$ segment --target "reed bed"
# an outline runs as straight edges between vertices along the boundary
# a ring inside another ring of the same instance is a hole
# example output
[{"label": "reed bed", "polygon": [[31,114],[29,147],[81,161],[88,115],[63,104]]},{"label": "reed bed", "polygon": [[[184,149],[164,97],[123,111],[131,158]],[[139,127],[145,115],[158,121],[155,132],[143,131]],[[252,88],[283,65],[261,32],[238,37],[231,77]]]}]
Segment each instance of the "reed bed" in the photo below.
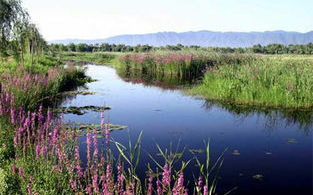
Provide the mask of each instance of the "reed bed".
[{"label": "reed bed", "polygon": [[[27,67],[22,66],[18,66],[15,68],[8,69],[4,69],[0,77],[0,88],[3,95],[12,96],[10,104],[16,107],[22,107],[27,110],[31,110],[37,108],[40,103],[44,102],[48,102],[52,100],[59,92],[65,89],[74,85],[83,84],[89,80],[84,74],[84,70],[73,66],[68,66],[67,68],[59,67],[53,67],[46,70],[40,70],[39,73],[32,73],[32,71],[29,71]],[[5,102],[0,102],[0,106],[7,106]]]},{"label": "reed bed", "polygon": [[207,68],[220,64],[231,63],[241,64],[247,61],[252,61],[259,57],[255,55],[241,54],[220,54],[214,53],[192,52],[152,52],[150,53],[136,53],[128,54],[121,56],[118,60],[118,68],[124,69],[126,71],[140,71],[144,73],[150,72],[151,73],[165,74],[172,75],[185,78],[197,78],[201,77]]},{"label": "reed bed", "polygon": [[308,60],[293,59],[265,58],[241,65],[233,64],[225,64],[208,69],[203,80],[203,83],[187,92],[190,94],[200,95],[208,99],[212,99],[235,102],[245,104],[261,105],[270,107],[291,108],[313,108],[313,76],[313,62]]}]

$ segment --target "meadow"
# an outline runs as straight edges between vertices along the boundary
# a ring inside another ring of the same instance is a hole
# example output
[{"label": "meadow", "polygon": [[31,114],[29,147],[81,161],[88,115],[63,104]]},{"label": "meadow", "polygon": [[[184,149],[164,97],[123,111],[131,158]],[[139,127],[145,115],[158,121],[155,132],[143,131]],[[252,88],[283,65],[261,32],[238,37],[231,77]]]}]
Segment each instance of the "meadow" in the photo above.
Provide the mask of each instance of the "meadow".
[{"label": "meadow", "polygon": [[[147,45],[130,46],[110,44],[97,44],[93,45],[81,44],[76,45],[48,44],[19,1],[3,0],[0,7],[1,24],[0,35],[0,195],[14,194],[33,195],[75,194],[102,195],[118,194],[123,195],[143,194],[152,195],[185,195],[189,194],[206,195],[215,195],[220,192],[218,188],[219,174],[223,168],[225,149],[219,156],[215,153],[216,160],[211,159],[210,143],[206,140],[202,149],[196,148],[189,150],[189,157],[186,161],[186,148],[172,147],[163,149],[155,142],[156,156],[146,153],[153,164],[145,163],[142,149],[143,131],[133,142],[130,135],[126,145],[114,140],[112,134],[113,128],[101,107],[94,105],[82,107],[92,107],[98,111],[101,119],[98,124],[77,126],[64,123],[63,116],[54,112],[59,102],[60,93],[74,89],[94,80],[86,76],[85,69],[72,62],[104,64],[111,65],[122,75],[129,76],[132,82],[148,81],[161,86],[164,81],[172,87],[179,83],[188,83],[185,93],[209,99],[251,105],[292,109],[313,109],[313,85],[312,44],[283,46],[279,44],[264,46],[258,45],[251,48],[201,48],[197,46],[186,47],[182,45],[161,47],[154,47]],[[134,105],[131,111],[136,110],[133,115],[140,114],[140,108],[144,102],[137,104],[121,97],[115,98],[125,106]],[[135,96],[143,99],[159,97],[158,90],[146,91],[147,97]],[[130,86],[117,80],[114,73],[110,78],[128,91]],[[154,108],[152,115],[151,110],[138,118],[157,115],[161,110]],[[245,178],[262,180],[264,176],[258,172]],[[223,189],[225,195],[236,189],[233,185]],[[299,116],[305,122],[311,120],[311,115]],[[158,132],[164,124],[151,117],[157,124]],[[199,106],[197,101],[196,107],[191,113],[198,113]],[[173,102],[183,98],[176,93]],[[189,129],[181,126],[181,121],[176,120],[179,128]],[[236,148],[232,155],[241,155]],[[289,142],[298,143],[294,138],[289,138]],[[188,108],[183,104],[173,108]],[[207,123],[207,118],[203,118],[203,128]],[[77,91],[71,92],[75,95],[82,95]],[[87,96],[95,93],[84,91]],[[144,172],[145,176],[139,175],[139,170]],[[285,54],[283,55],[260,55],[262,54]],[[132,90],[125,97],[134,94]],[[142,95],[143,89],[135,95]],[[93,96],[93,102],[100,96]],[[68,111],[71,107],[60,108]],[[290,53],[307,55],[289,55]],[[161,99],[152,99],[155,103]],[[169,102],[162,104],[169,107]],[[146,78],[137,80],[138,76]],[[163,138],[170,134],[162,134]],[[225,118],[230,115],[224,113]],[[199,139],[194,142],[199,143]]]}]

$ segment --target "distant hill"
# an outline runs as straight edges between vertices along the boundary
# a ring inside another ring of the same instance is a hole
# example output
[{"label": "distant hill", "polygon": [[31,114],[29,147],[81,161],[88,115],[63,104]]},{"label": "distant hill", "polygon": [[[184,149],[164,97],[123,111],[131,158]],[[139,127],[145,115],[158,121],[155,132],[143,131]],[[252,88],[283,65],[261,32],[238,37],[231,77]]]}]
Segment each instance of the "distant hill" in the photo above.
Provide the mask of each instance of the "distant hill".
[{"label": "distant hill", "polygon": [[225,32],[203,31],[191,31],[187,32],[178,33],[174,32],[162,32],[147,34],[124,35],[120,35],[102,39],[88,40],[74,39],[56,40],[49,43],[61,43],[65,44],[72,43],[85,43],[90,44],[101,43],[120,44],[131,45],[146,44],[155,46],[159,46],[172,45],[180,44],[188,46],[192,45],[205,46],[232,47],[249,47],[257,44],[266,45],[273,43],[288,44],[307,44],[313,41],[313,31],[305,33],[294,32],[280,31],[250,32]]}]

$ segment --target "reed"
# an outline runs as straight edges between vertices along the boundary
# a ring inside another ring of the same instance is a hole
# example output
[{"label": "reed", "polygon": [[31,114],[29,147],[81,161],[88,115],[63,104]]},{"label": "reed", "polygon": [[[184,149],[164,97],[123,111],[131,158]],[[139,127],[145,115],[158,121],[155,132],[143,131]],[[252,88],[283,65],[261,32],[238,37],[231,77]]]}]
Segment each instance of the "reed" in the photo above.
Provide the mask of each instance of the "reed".
[{"label": "reed", "polygon": [[203,74],[207,68],[220,64],[231,63],[241,64],[241,63],[254,60],[257,56],[245,54],[219,54],[215,53],[193,52],[152,52],[150,53],[136,53],[128,54],[121,56],[118,60],[118,68],[124,69],[126,71],[140,71],[143,73],[150,73],[165,74],[185,78],[198,78],[203,76]]},{"label": "reed", "polygon": [[259,105],[271,107],[290,108],[313,108],[313,79],[312,75],[313,71],[313,61],[296,59],[264,58],[240,65],[231,63],[217,66],[207,70],[204,78],[202,84],[188,91],[187,93],[195,95],[200,95],[208,99],[220,100],[240,103],[245,104]]}]

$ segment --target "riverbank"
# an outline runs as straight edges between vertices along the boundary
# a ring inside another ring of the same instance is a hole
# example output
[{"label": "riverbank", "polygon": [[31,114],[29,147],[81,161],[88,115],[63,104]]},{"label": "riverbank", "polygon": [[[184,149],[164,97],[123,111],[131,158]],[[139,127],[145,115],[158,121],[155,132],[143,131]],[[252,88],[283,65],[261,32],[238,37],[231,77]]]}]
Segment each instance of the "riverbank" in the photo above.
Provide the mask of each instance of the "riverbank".
[{"label": "riverbank", "polygon": [[311,75],[313,74],[313,62],[306,59],[281,58],[277,57],[270,57],[257,60],[251,63],[247,63],[239,65],[231,64],[226,64],[213,67],[206,72],[201,84],[186,92],[189,94],[203,97],[208,99],[233,102],[238,104],[255,105],[277,108],[294,109],[309,109],[313,107],[313,99],[311,94],[313,93],[313,80]]},{"label": "riverbank", "polygon": [[171,53],[150,53],[126,54],[117,59],[118,63],[116,67],[127,73],[133,74],[137,72],[144,74],[164,75],[164,76],[196,81],[197,84],[193,86],[190,90],[186,90],[186,94],[198,96],[207,99],[214,100],[227,101],[240,104],[264,106],[267,107],[289,109],[309,109],[313,107],[313,100],[311,95],[313,92],[313,81],[311,76],[313,73],[313,60],[312,56],[282,55],[272,55],[236,54],[199,53],[169,52]]},{"label": "riverbank", "polygon": [[[66,88],[68,83],[80,84],[84,70],[69,65],[65,68],[61,66],[48,67],[40,64],[26,65],[10,64],[4,64],[1,77],[0,110],[1,115],[0,122],[0,161],[0,194],[98,194],[102,193],[109,194],[117,194],[123,191],[127,194],[151,194],[155,191],[164,194],[170,194],[174,193],[187,194],[190,188],[184,181],[184,170],[189,162],[185,162],[181,159],[184,151],[174,150],[175,157],[158,147],[165,162],[157,165],[158,169],[147,168],[147,178],[137,176],[137,169],[140,159],[142,134],[140,134],[136,142],[127,147],[110,139],[111,126],[104,122],[104,113],[102,112],[100,130],[92,126],[85,131],[65,124],[44,104],[45,100],[54,102],[58,93]],[[215,191],[217,181],[215,175],[208,175],[209,169],[218,171],[222,163],[221,157],[216,162],[217,167],[203,164],[198,161],[200,166],[204,166],[208,169],[202,169],[197,175],[195,182],[201,182],[192,188],[198,194],[206,193]],[[86,138],[87,145],[85,150],[81,148],[79,141],[82,137]],[[110,145],[115,146],[119,152],[118,156],[113,156]],[[208,144],[205,152],[208,163],[209,155]],[[87,151],[86,156],[82,156],[79,151]],[[103,143],[107,144],[103,149],[98,146]],[[183,163],[179,166],[174,165],[177,161]]]},{"label": "riverbank", "polygon": [[[26,59],[23,64],[12,59],[1,62],[1,66],[0,70],[1,74],[0,107],[0,172],[0,194],[32,194],[29,190],[31,185],[35,184],[39,188],[35,193],[44,194],[58,194],[58,192],[65,192],[69,186],[66,175],[54,171],[51,163],[55,162],[55,158],[38,158],[38,146],[42,147],[42,155],[46,156],[44,150],[52,150],[47,146],[51,131],[62,126],[56,126],[57,122],[53,119],[50,110],[46,111],[50,105],[54,105],[59,93],[72,87],[84,84],[90,80],[85,75],[84,69],[71,66],[64,67],[60,62],[48,56],[43,56],[32,64]],[[56,190],[56,186],[60,186],[61,181],[62,187],[61,191]],[[34,155],[35,147],[37,152],[37,159]],[[58,132],[63,132],[59,129]]]}]

